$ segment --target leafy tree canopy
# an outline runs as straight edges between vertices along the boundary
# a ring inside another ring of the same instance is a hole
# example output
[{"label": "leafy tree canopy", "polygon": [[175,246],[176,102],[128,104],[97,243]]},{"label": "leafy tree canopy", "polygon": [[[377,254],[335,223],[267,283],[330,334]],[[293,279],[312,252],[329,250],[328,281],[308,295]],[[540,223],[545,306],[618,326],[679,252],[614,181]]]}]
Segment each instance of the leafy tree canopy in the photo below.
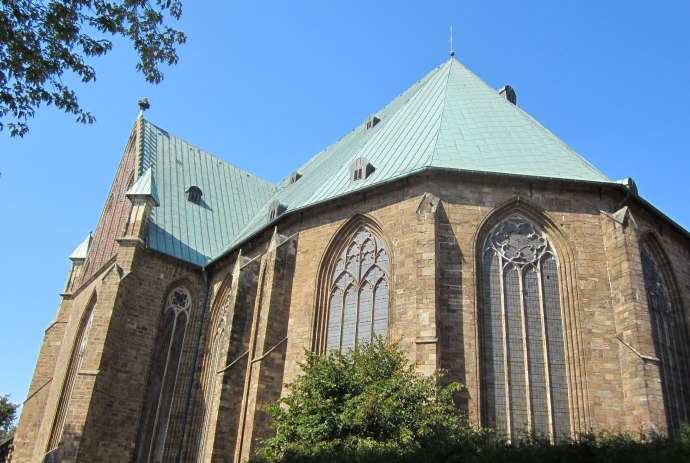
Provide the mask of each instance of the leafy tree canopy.
[{"label": "leafy tree canopy", "polygon": [[0,397],[0,443],[4,442],[7,438],[11,436],[14,431],[14,421],[16,417],[16,411],[20,405],[9,402],[9,395],[5,395]]},{"label": "leafy tree canopy", "polygon": [[382,339],[377,339],[370,344],[361,345],[343,354],[335,351],[323,357],[307,352],[307,359],[301,366],[303,373],[287,386],[290,393],[276,404],[265,409],[272,417],[276,435],[266,440],[262,455],[269,460],[301,455],[337,453],[366,450],[413,452],[433,442],[470,433],[465,413],[458,411],[452,395],[463,387],[456,382],[444,388],[438,385],[438,377],[420,377],[407,359],[407,355],[397,344],[389,343]]},{"label": "leafy tree canopy", "polygon": [[65,73],[76,75],[85,83],[96,80],[95,69],[88,63],[87,58],[104,55],[112,49],[114,36],[123,36],[130,40],[139,56],[136,66],[148,82],[159,83],[163,78],[159,64],[174,64],[178,62],[176,46],[185,42],[185,34],[165,24],[170,18],[179,19],[182,12],[181,0],[0,0],[0,129],[7,128],[11,136],[23,136],[28,130],[27,120],[33,117],[37,108],[43,104],[54,105],[68,113],[76,115],[77,122],[92,123],[95,119],[91,114],[80,107],[75,92],[61,79]]}]

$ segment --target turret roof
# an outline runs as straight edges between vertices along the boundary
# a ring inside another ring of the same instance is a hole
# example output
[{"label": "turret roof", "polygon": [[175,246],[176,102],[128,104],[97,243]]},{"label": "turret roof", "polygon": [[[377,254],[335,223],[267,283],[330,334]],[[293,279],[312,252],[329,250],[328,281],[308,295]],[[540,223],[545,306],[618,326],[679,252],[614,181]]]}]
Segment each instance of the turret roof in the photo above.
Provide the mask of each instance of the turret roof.
[{"label": "turret roof", "polygon": [[92,240],[92,236],[90,232],[86,237],[75,249],[69,257],[72,260],[82,260],[86,259]]},{"label": "turret roof", "polygon": [[156,206],[160,205],[158,197],[156,183],[150,166],[137,180],[126,193],[126,196],[131,197],[142,196],[151,198],[154,202]]}]

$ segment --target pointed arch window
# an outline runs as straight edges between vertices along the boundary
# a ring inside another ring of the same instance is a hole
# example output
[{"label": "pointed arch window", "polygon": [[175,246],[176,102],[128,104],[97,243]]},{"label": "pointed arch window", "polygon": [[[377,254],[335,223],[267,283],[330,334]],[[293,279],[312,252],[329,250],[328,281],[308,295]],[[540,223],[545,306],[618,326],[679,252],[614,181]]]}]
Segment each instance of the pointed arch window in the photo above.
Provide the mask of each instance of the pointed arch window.
[{"label": "pointed arch window", "polygon": [[357,342],[370,342],[375,335],[386,336],[388,329],[389,295],[389,277],[390,265],[389,256],[381,240],[365,226],[361,226],[356,232],[338,256],[329,280],[327,340],[326,347],[327,351],[334,349],[342,351],[354,347]]},{"label": "pointed arch window", "polygon": [[563,319],[559,289],[558,259],[546,235],[530,221],[520,215],[513,215],[498,223],[488,234],[483,243],[480,266],[481,274],[481,319],[483,420],[485,426],[493,428],[510,439],[520,439],[530,434],[554,437],[571,436],[571,431],[566,364],[563,335]]},{"label": "pointed arch window", "polygon": [[[204,461],[210,460],[212,451],[211,440],[209,436],[211,425],[212,414],[215,407],[215,399],[217,384],[219,381],[218,375],[219,371],[223,366],[223,354],[226,344],[226,325],[227,313],[231,298],[231,294],[228,294],[221,309],[222,317],[218,321],[212,334],[212,339],[210,345],[210,356],[206,374],[206,390],[204,396],[204,413],[201,434],[201,442],[200,455]],[[209,453],[208,457],[205,453]]]},{"label": "pointed arch window", "polygon": [[673,306],[669,286],[658,260],[648,243],[641,244],[641,258],[651,324],[653,341],[656,355],[660,362],[660,371],[663,400],[667,418],[667,425],[670,430],[678,430],[682,422],[688,422],[687,382],[688,373],[681,347],[681,332],[682,318]]},{"label": "pointed arch window", "polygon": [[162,461],[163,453],[174,393],[186,330],[192,304],[192,299],[188,290],[181,286],[172,290],[167,297],[162,317],[159,340],[153,359],[146,398],[144,418],[137,461],[149,463],[156,463]]},{"label": "pointed arch window", "polygon": [[93,312],[96,302],[96,297],[94,293],[82,315],[73,346],[71,355],[61,393],[48,445],[47,450],[51,450],[57,447],[64,431],[66,417],[70,402],[75,386],[78,373],[82,365],[86,350],[90,332],[93,321]]}]

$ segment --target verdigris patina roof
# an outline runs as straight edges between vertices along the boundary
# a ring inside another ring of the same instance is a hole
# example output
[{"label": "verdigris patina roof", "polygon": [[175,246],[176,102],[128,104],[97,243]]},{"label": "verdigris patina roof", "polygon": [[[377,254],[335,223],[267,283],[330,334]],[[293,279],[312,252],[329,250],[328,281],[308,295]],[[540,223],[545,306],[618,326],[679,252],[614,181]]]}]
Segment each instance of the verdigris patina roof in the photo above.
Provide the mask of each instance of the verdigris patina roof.
[{"label": "verdigris patina roof", "polygon": [[[327,201],[360,190],[435,168],[453,171],[501,174],[540,178],[611,183],[607,177],[522,110],[485,83],[455,59],[451,58],[413,85],[376,114],[379,123],[368,129],[366,122],[314,157],[296,171],[302,176],[296,182],[282,181],[280,190],[225,250],[228,251],[270,223],[269,209],[271,204],[279,203],[289,212]],[[357,182],[350,181],[349,166],[358,158],[366,158],[375,170],[365,179]]]},{"label": "verdigris patina roof", "polygon": [[[599,183],[612,183],[608,178],[517,106],[482,81],[455,59],[451,58],[428,74],[375,114],[374,124],[365,122],[311,159],[277,186],[240,169],[155,126],[141,117],[137,120],[138,148],[138,179],[129,193],[151,195],[159,205],[152,210],[146,241],[147,247],[200,266],[236,248],[279,218],[269,215],[269,209],[279,207],[281,213],[289,213],[356,192],[432,169]],[[350,169],[354,161],[367,160],[374,169],[360,181],[352,181]],[[186,198],[190,187],[197,187],[203,192],[198,204]]]},{"label": "verdigris patina roof", "polygon": [[[152,208],[146,241],[147,247],[202,267],[225,248],[257,213],[261,206],[275,194],[277,189],[273,184],[227,163],[218,158],[140,118],[135,129],[139,131],[139,178],[130,192],[151,193],[160,206]],[[198,187],[203,194],[198,204],[187,201],[187,192],[192,185]]]}]

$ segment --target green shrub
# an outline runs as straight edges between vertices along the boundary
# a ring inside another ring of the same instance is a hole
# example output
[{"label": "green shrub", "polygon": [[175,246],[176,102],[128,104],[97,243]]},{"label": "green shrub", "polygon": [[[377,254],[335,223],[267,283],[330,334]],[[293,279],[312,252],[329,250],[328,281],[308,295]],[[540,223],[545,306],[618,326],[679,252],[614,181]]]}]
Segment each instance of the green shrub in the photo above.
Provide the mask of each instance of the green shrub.
[{"label": "green shrub", "polygon": [[318,356],[307,352],[305,362],[301,366],[303,373],[287,386],[290,394],[265,410],[271,415],[276,434],[264,442],[265,446],[252,461],[256,463],[561,463],[571,462],[614,463],[690,463],[690,426],[684,425],[674,437],[624,433],[583,434],[574,439],[552,443],[549,439],[534,437],[512,443],[491,437],[488,431],[470,427],[465,414],[460,413],[452,396],[463,387],[455,382],[444,388],[438,385],[438,377],[420,377],[409,363],[406,354],[398,345],[379,338],[344,354],[334,351],[326,356]]},{"label": "green shrub", "polygon": [[380,461],[397,461],[404,456],[446,440],[474,442],[477,433],[469,429],[466,415],[460,412],[453,401],[453,395],[463,387],[459,384],[453,383],[445,387],[438,386],[438,377],[421,377],[407,359],[407,354],[396,344],[377,338],[372,343],[359,345],[346,353],[334,351],[323,357],[307,352],[305,362],[301,366],[303,373],[287,386],[290,393],[277,404],[265,408],[271,416],[276,436],[266,440],[261,455],[269,461],[287,461],[312,455],[335,461],[342,455],[348,455],[347,461],[376,458]]}]

